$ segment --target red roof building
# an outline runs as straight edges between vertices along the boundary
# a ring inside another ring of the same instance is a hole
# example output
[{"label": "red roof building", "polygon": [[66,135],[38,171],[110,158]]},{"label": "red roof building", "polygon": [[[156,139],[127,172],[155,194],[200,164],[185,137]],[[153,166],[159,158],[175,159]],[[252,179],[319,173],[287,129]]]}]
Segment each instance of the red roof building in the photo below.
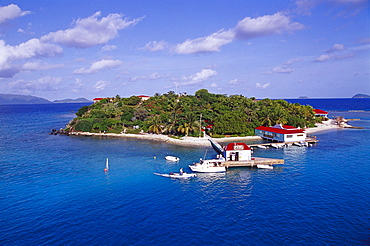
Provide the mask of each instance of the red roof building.
[{"label": "red roof building", "polygon": [[244,143],[229,143],[225,148],[224,157],[225,157],[227,161],[240,161],[251,160],[251,148],[247,145]]},{"label": "red roof building", "polygon": [[316,116],[321,117],[319,116],[327,117],[328,116],[328,112],[325,111],[320,109],[315,109],[313,110],[315,115]]},{"label": "red roof building", "polygon": [[106,99],[104,98],[94,98],[93,101],[93,103],[96,103],[103,99]]},{"label": "red roof building", "polygon": [[151,96],[140,95],[137,97],[141,98],[142,101],[148,100],[150,97]]},{"label": "red roof building", "polygon": [[278,124],[273,127],[260,126],[260,127],[255,128],[255,133],[256,135],[268,140],[276,141],[281,142],[287,142],[304,141],[306,138],[306,134],[304,130],[302,129],[287,125],[282,125]]}]

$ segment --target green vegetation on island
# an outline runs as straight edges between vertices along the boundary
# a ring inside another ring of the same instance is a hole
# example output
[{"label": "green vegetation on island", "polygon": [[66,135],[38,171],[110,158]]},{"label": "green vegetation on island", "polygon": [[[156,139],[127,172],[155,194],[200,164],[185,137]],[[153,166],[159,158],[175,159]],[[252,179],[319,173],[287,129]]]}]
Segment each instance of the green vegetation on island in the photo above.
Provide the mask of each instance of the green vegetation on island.
[{"label": "green vegetation on island", "polygon": [[157,93],[144,102],[140,97],[134,96],[127,98],[122,98],[118,95],[112,98],[106,98],[89,106],[84,106],[77,111],[76,116],[67,126],[67,131],[130,133],[144,132],[158,134],[165,134],[177,136],[201,136],[203,131],[212,136],[217,137],[225,135],[240,136],[247,136],[254,135],[254,128],[262,125],[269,126],[277,124],[286,124],[298,127],[313,127],[316,122],[320,122],[322,118],[315,118],[312,107],[301,105],[297,103],[292,104],[284,100],[273,100],[269,99],[257,100],[239,95],[212,94],[205,89],[200,89],[193,95],[177,94],[172,91],[162,95]]}]

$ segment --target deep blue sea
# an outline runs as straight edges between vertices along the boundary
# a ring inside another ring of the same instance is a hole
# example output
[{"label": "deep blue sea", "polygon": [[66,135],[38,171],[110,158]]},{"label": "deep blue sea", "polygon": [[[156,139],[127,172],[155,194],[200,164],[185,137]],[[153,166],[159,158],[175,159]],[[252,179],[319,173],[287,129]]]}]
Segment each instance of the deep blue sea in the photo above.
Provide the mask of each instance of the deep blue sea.
[{"label": "deep blue sea", "polygon": [[[300,99],[300,103],[329,111],[329,116],[336,115],[359,119],[350,123],[365,129],[338,129],[317,133],[318,144],[310,148],[294,147],[282,149],[255,150],[255,156],[285,159],[285,164],[272,170],[264,170],[253,168],[230,168],[226,174],[199,174],[196,178],[188,180],[174,180],[154,175],[154,171],[166,173],[183,168],[190,171],[187,166],[205,155],[210,157],[216,154],[212,148],[174,146],[166,143],[116,138],[78,137],[48,135],[52,128],[64,128],[83,104],[14,105],[0,105],[0,245],[370,245],[370,99]],[[167,163],[164,158],[167,154],[181,157],[179,163]],[[106,174],[104,170],[106,157],[110,160],[110,169]]]}]

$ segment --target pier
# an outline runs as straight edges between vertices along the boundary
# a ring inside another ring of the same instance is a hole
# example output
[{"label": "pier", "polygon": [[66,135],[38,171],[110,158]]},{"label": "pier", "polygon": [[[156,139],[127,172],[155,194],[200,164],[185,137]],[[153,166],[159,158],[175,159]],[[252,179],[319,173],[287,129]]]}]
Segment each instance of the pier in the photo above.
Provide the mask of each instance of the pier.
[{"label": "pier", "polygon": [[272,142],[256,144],[249,144],[248,146],[252,147],[264,146],[269,147],[273,145],[279,145],[286,146],[291,145],[304,143],[311,144],[315,144],[319,142],[319,140],[317,140],[315,136],[309,136],[311,137],[307,137],[304,141],[300,141],[284,142]]},{"label": "pier", "polygon": [[222,162],[222,164],[221,165],[227,167],[225,168],[236,167],[255,167],[258,165],[271,165],[269,166],[275,165],[284,164],[284,160],[282,159],[277,159],[258,157],[253,157],[252,160],[244,161],[228,161]]}]

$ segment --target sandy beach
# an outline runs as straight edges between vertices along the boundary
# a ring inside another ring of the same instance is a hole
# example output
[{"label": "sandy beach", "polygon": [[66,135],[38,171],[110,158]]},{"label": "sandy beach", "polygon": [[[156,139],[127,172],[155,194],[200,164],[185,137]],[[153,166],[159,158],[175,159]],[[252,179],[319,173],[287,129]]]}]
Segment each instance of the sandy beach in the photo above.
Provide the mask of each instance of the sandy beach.
[{"label": "sandy beach", "polygon": [[[210,143],[207,137],[191,137],[173,138],[166,135],[145,133],[139,134],[131,134],[123,133],[119,134],[113,133],[101,133],[79,132],[72,132],[68,135],[77,136],[86,136],[109,137],[115,137],[132,138],[145,140],[156,141],[160,141],[178,145],[191,146],[210,146]],[[339,125],[335,124],[335,120],[328,120],[321,123],[316,124],[316,127],[310,128],[305,128],[307,135],[311,135],[318,132],[327,130],[340,129]],[[248,136],[244,137],[233,137],[217,138],[213,138],[218,142],[224,142],[245,141],[255,139],[262,139],[258,136]]]}]

